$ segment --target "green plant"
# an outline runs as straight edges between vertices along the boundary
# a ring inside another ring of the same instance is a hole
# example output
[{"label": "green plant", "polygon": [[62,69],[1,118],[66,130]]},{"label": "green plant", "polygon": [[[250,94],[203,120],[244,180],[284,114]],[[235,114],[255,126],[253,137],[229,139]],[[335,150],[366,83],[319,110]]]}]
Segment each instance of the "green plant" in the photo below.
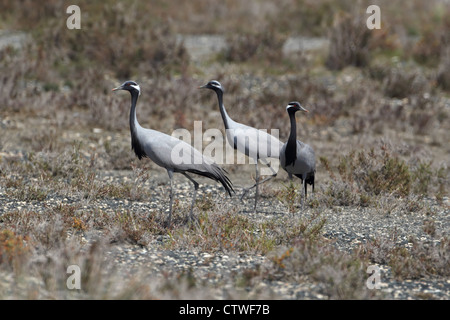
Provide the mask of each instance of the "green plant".
[{"label": "green plant", "polygon": [[337,168],[342,181],[349,185],[350,189],[356,190],[360,192],[364,191],[373,195],[378,195],[382,193],[393,194],[400,196],[404,196],[409,194],[411,186],[411,174],[409,166],[402,160],[397,157],[391,155],[386,148],[382,148],[381,153],[377,153],[373,148],[368,152],[362,151],[358,152],[352,151],[347,155],[340,157],[339,163]]},{"label": "green plant", "polygon": [[296,199],[298,194],[297,187],[291,180],[288,185],[284,184],[283,185],[284,189],[278,192],[277,195],[277,199],[283,203],[288,208],[288,212],[292,214],[296,213]]},{"label": "green plant", "polygon": [[364,187],[367,192],[377,195],[384,193],[395,194],[401,196],[405,196],[409,194],[411,186],[411,174],[408,165],[402,160],[396,157],[392,157],[387,153],[385,153],[381,160],[381,167],[376,167],[369,171],[366,178],[366,183]]},{"label": "green plant", "polygon": [[377,150],[372,148],[368,151],[352,151],[341,157],[335,169],[324,156],[319,159],[324,168],[328,171],[331,179],[326,188],[322,199],[329,205],[342,205],[347,206],[357,204],[363,206],[367,206],[374,202],[378,196],[391,195],[398,198],[405,198],[416,195],[422,197],[434,192],[438,201],[445,192],[447,171],[442,167],[438,169],[432,169],[432,162],[419,162],[414,166],[392,154],[392,150],[385,146]]}]

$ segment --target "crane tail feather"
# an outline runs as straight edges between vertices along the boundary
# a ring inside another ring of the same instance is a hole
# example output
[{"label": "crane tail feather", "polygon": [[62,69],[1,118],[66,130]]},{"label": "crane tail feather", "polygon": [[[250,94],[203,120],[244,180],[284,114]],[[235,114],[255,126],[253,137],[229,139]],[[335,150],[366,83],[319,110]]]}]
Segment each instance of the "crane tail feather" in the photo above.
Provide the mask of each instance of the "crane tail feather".
[{"label": "crane tail feather", "polygon": [[221,183],[231,198],[233,192],[234,194],[235,192],[232,183],[226,174],[227,172],[223,169],[218,166],[212,166],[210,171],[202,171],[194,169],[187,170],[187,172],[189,172],[197,174],[211,179]]}]

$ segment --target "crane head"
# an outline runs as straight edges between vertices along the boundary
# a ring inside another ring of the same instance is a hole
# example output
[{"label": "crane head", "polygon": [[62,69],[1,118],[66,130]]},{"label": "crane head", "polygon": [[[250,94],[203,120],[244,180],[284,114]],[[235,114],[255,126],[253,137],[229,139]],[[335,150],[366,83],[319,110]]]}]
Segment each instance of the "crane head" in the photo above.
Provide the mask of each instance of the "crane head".
[{"label": "crane head", "polygon": [[304,108],[303,108],[299,102],[295,101],[291,102],[287,105],[286,110],[289,112],[294,112],[294,113],[298,111],[307,112],[309,111]]},{"label": "crane head", "polygon": [[140,86],[134,81],[128,80],[130,81],[126,81],[121,85],[120,86],[113,89],[111,90],[113,91],[122,90],[126,90],[130,92],[131,93],[135,91],[136,92],[140,95]]},{"label": "crane head", "polygon": [[211,80],[206,84],[202,86],[199,87],[199,89],[205,88],[210,89],[215,91],[219,90],[223,92],[224,92],[224,90],[222,86],[219,82],[215,80]]}]

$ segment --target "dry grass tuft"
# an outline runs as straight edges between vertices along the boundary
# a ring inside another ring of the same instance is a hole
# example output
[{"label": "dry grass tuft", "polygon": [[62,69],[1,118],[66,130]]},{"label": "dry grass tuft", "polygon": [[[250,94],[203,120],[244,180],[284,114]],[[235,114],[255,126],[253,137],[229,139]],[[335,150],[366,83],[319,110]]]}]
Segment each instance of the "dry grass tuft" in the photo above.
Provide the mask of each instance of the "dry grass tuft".
[{"label": "dry grass tuft", "polygon": [[[340,158],[337,166],[334,170],[326,157],[321,157],[320,161],[323,166],[329,173],[332,180],[328,185],[325,194],[329,204],[348,206],[358,204],[364,206],[374,202],[372,197],[382,196],[407,197],[415,195],[422,197],[428,196],[432,192],[438,199],[447,187],[445,182],[442,178],[445,167],[435,171],[430,169],[430,163],[426,163],[420,162],[414,165],[407,163],[396,155],[385,145],[378,150],[372,149],[368,151],[352,152]],[[338,176],[333,172],[338,172]]]},{"label": "dry grass tuft", "polygon": [[333,26],[330,33],[330,45],[326,65],[330,70],[340,70],[347,66],[364,67],[368,65],[370,58],[369,44],[371,36],[370,30],[365,27],[365,20],[360,18],[359,14],[352,14],[340,13],[336,15]]}]

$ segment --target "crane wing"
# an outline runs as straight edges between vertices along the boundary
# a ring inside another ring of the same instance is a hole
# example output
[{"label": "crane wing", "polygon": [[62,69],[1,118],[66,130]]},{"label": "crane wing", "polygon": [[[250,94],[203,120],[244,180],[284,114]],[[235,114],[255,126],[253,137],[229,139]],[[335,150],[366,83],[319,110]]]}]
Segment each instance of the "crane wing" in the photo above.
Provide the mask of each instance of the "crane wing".
[{"label": "crane wing", "polygon": [[258,129],[237,123],[234,123],[233,127],[226,130],[227,132],[227,140],[232,146],[240,152],[254,159],[278,158],[282,145],[281,141],[271,134],[267,133],[267,130]]},{"label": "crane wing", "polygon": [[166,134],[150,129],[140,128],[137,134],[141,147],[147,156],[158,165],[174,172],[192,172],[212,179],[221,182],[224,187],[230,195],[233,190],[231,182],[225,174],[226,172],[211,159],[205,156],[199,151],[186,142]]}]

